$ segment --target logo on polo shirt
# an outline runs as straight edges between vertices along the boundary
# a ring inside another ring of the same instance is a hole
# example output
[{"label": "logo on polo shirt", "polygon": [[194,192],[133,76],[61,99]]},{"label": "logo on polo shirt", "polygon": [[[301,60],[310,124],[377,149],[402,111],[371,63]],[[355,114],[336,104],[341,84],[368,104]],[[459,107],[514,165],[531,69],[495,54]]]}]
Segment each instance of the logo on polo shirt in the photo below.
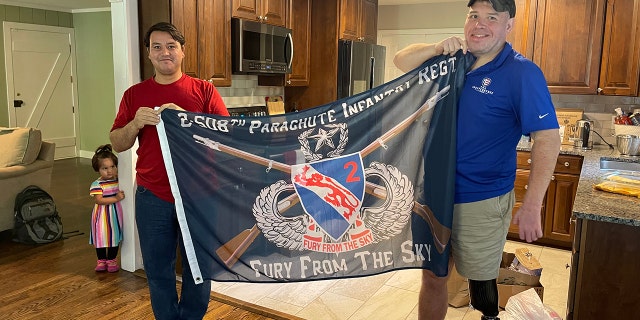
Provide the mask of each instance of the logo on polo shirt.
[{"label": "logo on polo shirt", "polygon": [[492,91],[487,89],[487,87],[491,84],[492,80],[490,78],[486,77],[483,80],[482,78],[481,86],[472,86],[473,89],[480,93],[484,94],[488,94],[492,95],[495,93]]}]

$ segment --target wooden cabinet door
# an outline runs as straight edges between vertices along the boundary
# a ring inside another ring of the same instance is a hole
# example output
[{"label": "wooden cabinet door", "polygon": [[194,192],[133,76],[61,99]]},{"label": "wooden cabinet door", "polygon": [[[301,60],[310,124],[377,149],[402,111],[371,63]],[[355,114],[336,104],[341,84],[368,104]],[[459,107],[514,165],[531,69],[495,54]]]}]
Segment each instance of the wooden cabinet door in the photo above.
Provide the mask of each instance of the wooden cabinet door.
[{"label": "wooden cabinet door", "polygon": [[577,267],[571,268],[570,287],[568,300],[567,319],[579,320],[588,319],[637,319],[639,314],[637,306],[640,281],[636,274],[640,268],[640,233],[638,227],[621,223],[616,223],[584,219],[581,224],[580,245],[576,262],[572,261]]},{"label": "wooden cabinet door", "polygon": [[363,0],[361,4],[361,16],[360,20],[361,24],[360,32],[361,40],[368,43],[377,44],[377,27],[378,5],[377,0]]},{"label": "wooden cabinet door", "polygon": [[548,200],[547,202],[548,206],[545,215],[543,230],[543,238],[560,241],[569,245],[571,244],[575,226],[571,224],[571,220],[573,204],[577,191],[579,176],[574,175],[560,174],[555,173],[550,184],[546,196]]},{"label": "wooden cabinet door", "polygon": [[152,0],[138,0],[139,19],[138,23],[139,31],[140,55],[140,68],[141,80],[149,79],[153,76],[155,71],[153,66],[149,59],[147,50],[143,43],[143,39],[147,31],[151,26],[159,21],[171,21],[171,1],[169,0],[164,1]]},{"label": "wooden cabinet door", "polygon": [[198,67],[198,23],[197,0],[172,0],[171,9],[171,23],[182,32],[185,38],[185,45],[184,50],[185,56],[182,63],[182,71],[188,75],[196,78],[200,78]]},{"label": "wooden cabinet door", "polygon": [[310,56],[311,22],[311,0],[292,0],[290,4],[288,26],[292,31],[292,35],[294,46],[294,54],[291,69],[291,73],[286,75],[285,86],[307,86],[309,82]]},{"label": "wooden cabinet door", "polygon": [[198,17],[205,17],[199,19],[198,32],[199,36],[197,49],[198,53],[198,71],[200,78],[209,80],[216,86],[231,86],[231,51],[230,28],[230,12],[227,0],[198,0]]},{"label": "wooden cabinet door", "polygon": [[[217,86],[231,86],[230,35],[230,12],[228,1],[224,0],[169,0],[165,1],[149,0],[139,0],[139,16],[140,40],[141,44],[146,30],[153,24],[159,21],[169,21],[177,27],[185,36],[185,57],[183,61],[183,72],[193,77],[210,80]],[[144,80],[153,75],[154,69],[148,59],[146,49],[141,54],[141,73]]]},{"label": "wooden cabinet door", "polygon": [[232,0],[232,16],[238,18],[266,23],[274,25],[285,26],[286,20],[286,14],[287,0]]},{"label": "wooden cabinet door", "polygon": [[[514,216],[522,205],[522,202],[527,189],[528,180],[530,172],[529,170],[516,169],[516,177],[514,187],[515,198],[515,202],[514,206],[512,210],[512,216]],[[519,226],[512,223],[509,228],[509,232],[514,239],[519,237]],[[545,212],[544,203],[543,201],[543,207],[540,212]]]},{"label": "wooden cabinet door", "polygon": [[533,57],[533,52],[535,24],[537,5],[537,0],[515,0],[516,8],[516,14],[514,27],[507,36],[507,41],[512,45],[513,49],[530,59]]},{"label": "wooden cabinet door", "polygon": [[639,87],[640,71],[640,0],[609,0],[607,4],[605,24],[603,50],[599,88],[601,94],[612,95],[637,96]]},{"label": "wooden cabinet door", "polygon": [[232,15],[233,17],[245,19],[255,21],[259,21],[261,0],[232,0]]},{"label": "wooden cabinet door", "polygon": [[360,37],[359,29],[360,23],[360,19],[359,15],[360,11],[360,4],[362,0],[340,0],[340,15],[339,38],[341,39],[358,41]]},{"label": "wooden cabinet door", "polygon": [[[287,0],[262,0],[262,7],[261,14],[263,18],[262,22],[267,23],[272,25],[285,26],[286,24]],[[291,1],[296,3],[296,0]]]},{"label": "wooden cabinet door", "polygon": [[377,20],[378,0],[340,0],[340,25],[339,38],[341,39],[357,41],[362,41],[375,44],[377,43]]},{"label": "wooden cabinet door", "polygon": [[546,78],[550,93],[581,94],[593,94],[597,92],[601,55],[601,49],[604,21],[604,12],[606,0],[594,0],[590,1],[578,0],[538,0],[537,20],[536,20],[533,61],[541,68]]},{"label": "wooden cabinet door", "polygon": [[[543,234],[535,243],[567,248],[571,247],[576,226],[571,223],[573,204],[576,194],[583,160],[581,156],[561,154],[558,158],[552,179],[549,184],[543,201],[541,214]],[[515,204],[511,215],[514,215],[521,206],[527,187],[531,163],[531,153],[526,151],[518,151],[516,177],[514,186],[515,198]],[[509,238],[519,241],[518,227],[512,223],[509,229]]]}]

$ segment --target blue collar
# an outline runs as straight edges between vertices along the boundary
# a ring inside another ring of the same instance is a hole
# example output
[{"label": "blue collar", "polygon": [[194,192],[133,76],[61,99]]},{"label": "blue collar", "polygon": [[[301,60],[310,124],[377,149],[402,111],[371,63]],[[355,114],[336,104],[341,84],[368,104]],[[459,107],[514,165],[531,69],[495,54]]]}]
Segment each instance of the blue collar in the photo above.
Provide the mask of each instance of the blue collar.
[{"label": "blue collar", "polygon": [[512,51],[513,51],[512,47],[510,43],[506,42],[502,50],[493,60],[471,72],[480,72],[484,73],[493,71],[499,68],[506,61],[508,57],[512,55]]}]

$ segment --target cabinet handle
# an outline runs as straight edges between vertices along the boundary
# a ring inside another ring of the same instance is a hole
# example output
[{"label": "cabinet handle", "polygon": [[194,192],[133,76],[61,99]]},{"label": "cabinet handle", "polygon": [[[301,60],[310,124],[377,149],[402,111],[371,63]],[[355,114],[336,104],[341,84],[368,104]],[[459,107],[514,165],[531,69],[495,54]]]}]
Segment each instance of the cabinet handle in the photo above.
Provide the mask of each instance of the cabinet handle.
[{"label": "cabinet handle", "polygon": [[263,17],[263,21],[265,21],[266,22],[268,18],[269,17],[265,16]]},{"label": "cabinet handle", "polygon": [[599,94],[603,92],[604,90],[601,88],[597,88],[597,93]]},{"label": "cabinet handle", "polygon": [[531,164],[532,160],[531,159],[527,159],[527,163],[530,164]]},{"label": "cabinet handle", "polygon": [[287,84],[291,84],[291,80],[287,80]]},{"label": "cabinet handle", "polygon": [[261,21],[263,21],[264,17],[263,19],[263,16],[258,16],[258,20]]},{"label": "cabinet handle", "polygon": [[551,178],[552,181],[555,180],[555,176],[553,174]]},{"label": "cabinet handle", "polygon": [[528,189],[528,185],[525,185],[524,188],[526,191]]},{"label": "cabinet handle", "polygon": [[565,162],[564,165],[565,167],[569,167],[570,165],[570,163],[569,162]]}]

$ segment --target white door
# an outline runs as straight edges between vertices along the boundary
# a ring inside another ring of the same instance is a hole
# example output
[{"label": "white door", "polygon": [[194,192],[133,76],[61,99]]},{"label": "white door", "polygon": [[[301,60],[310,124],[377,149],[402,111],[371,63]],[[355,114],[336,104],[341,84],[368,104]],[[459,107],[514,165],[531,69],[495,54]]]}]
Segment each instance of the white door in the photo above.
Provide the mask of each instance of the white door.
[{"label": "white door", "polygon": [[73,81],[75,70],[74,58],[75,54],[74,34],[71,28],[45,26],[8,22],[4,22],[4,46],[7,83],[7,93],[10,126],[23,127],[32,127],[40,129],[44,140],[56,143],[55,159],[75,157],[77,153],[76,142],[77,120],[76,113],[76,87]]}]

